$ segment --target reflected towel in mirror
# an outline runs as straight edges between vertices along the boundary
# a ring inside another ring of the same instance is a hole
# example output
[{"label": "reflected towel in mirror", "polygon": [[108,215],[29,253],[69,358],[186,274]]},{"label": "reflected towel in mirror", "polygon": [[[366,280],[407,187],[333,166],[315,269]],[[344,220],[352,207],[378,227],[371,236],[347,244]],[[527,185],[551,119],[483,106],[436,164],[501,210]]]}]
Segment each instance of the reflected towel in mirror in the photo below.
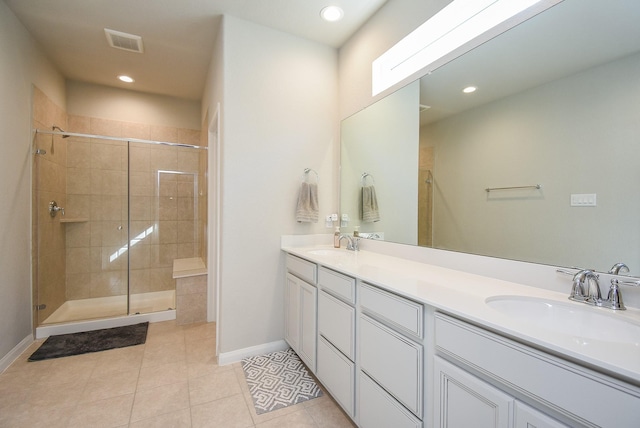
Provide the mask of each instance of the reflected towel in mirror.
[{"label": "reflected towel in mirror", "polygon": [[379,209],[375,189],[373,185],[368,186],[362,186],[362,221],[367,222],[376,222],[380,220]]},{"label": "reflected towel in mirror", "polygon": [[296,213],[296,220],[299,222],[310,222],[317,223],[319,215],[318,200],[318,189],[317,184],[313,183],[302,182],[299,189]]}]

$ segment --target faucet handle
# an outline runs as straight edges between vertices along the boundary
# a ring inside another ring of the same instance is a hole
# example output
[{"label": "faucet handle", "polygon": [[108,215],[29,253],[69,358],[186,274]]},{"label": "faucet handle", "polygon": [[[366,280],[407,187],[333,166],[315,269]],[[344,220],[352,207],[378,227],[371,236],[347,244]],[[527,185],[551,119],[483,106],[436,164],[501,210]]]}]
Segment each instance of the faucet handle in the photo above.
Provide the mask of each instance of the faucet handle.
[{"label": "faucet handle", "polygon": [[615,278],[614,277],[611,281],[613,285],[614,280],[617,284],[619,284],[631,286],[640,286],[640,280],[622,280]]},{"label": "faucet handle", "polygon": [[616,279],[614,277],[611,281],[611,286],[609,290],[607,299],[606,304],[610,309],[617,310],[625,310],[626,308],[624,305],[622,295],[619,289],[618,283],[622,282]]}]

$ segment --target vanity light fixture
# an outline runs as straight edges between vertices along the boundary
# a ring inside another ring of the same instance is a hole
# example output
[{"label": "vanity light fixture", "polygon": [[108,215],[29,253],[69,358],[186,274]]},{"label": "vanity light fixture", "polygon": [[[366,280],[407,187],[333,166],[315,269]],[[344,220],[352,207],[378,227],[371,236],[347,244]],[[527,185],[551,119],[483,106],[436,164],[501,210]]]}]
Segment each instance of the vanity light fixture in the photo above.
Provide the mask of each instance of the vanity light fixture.
[{"label": "vanity light fixture", "polygon": [[477,87],[473,86],[467,86],[469,87],[465,87],[462,91],[463,93],[468,94],[475,92],[477,89]]},{"label": "vanity light fixture", "polygon": [[372,64],[372,94],[376,95],[397,83],[420,71],[429,73],[466,52],[564,0],[454,0],[439,12],[375,60]]},{"label": "vanity light fixture", "polygon": [[119,75],[118,78],[121,81],[127,83],[132,83],[136,81],[131,77],[126,75],[125,75]]},{"label": "vanity light fixture", "polygon": [[323,19],[328,22],[336,22],[342,19],[344,15],[344,11],[340,7],[332,5],[326,7],[321,10],[320,14]]}]

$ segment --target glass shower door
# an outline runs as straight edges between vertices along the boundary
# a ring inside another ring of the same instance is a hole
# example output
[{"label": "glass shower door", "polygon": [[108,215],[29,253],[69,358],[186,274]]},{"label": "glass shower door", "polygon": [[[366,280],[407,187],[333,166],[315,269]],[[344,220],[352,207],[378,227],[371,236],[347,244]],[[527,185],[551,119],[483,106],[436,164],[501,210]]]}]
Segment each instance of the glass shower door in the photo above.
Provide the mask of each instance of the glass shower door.
[{"label": "glass shower door", "polygon": [[[66,162],[64,167],[56,168],[53,183],[61,183],[60,190],[53,193],[37,190],[38,270],[37,279],[38,309],[38,325],[126,315],[128,311],[128,152],[126,143],[120,141],[94,138],[70,137],[66,140]],[[52,180],[51,168],[44,154],[36,163],[40,163],[37,173],[48,181]],[[48,204],[54,200],[65,211],[59,210],[54,217],[49,213]]]},{"label": "glass shower door", "polygon": [[130,217],[131,231],[129,244],[130,248],[130,313],[146,313],[162,311],[176,308],[175,281],[173,277],[173,260],[181,258],[187,258],[199,256],[200,241],[198,231],[198,185],[200,152],[193,149],[157,144],[130,143]]}]

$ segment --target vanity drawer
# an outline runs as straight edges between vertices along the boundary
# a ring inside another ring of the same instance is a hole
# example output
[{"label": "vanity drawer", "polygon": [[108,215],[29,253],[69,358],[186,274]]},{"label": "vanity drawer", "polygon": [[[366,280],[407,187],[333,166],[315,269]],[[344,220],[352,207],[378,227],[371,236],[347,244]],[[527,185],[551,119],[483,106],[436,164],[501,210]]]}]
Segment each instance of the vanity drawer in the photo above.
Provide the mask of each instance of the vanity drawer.
[{"label": "vanity drawer", "polygon": [[366,374],[360,373],[358,384],[359,388],[358,408],[359,410],[359,426],[363,428],[380,427],[407,428],[421,428],[423,423],[408,411],[370,378]]},{"label": "vanity drawer", "polygon": [[318,299],[318,333],[324,337],[346,356],[353,361],[355,352],[355,340],[354,336],[355,330],[355,309],[336,298],[322,291],[320,291]]},{"label": "vanity drawer", "polygon": [[314,285],[316,284],[317,272],[317,265],[308,261],[302,259],[293,255],[287,254],[286,265],[287,270],[296,276]]},{"label": "vanity drawer", "polygon": [[385,291],[377,287],[362,282],[360,289],[360,303],[363,311],[387,323],[403,332],[411,334],[421,338],[423,337],[423,306],[415,302]]},{"label": "vanity drawer", "polygon": [[360,368],[417,416],[422,418],[423,386],[423,351],[422,346],[406,338],[365,315],[360,315],[359,350]]},{"label": "vanity drawer", "polygon": [[332,294],[341,298],[352,304],[355,303],[355,279],[323,267],[320,267],[318,274],[318,284],[324,289]]},{"label": "vanity drawer", "polygon": [[331,394],[340,404],[350,417],[354,417],[354,401],[355,367],[354,363],[350,361],[322,337],[319,336],[317,352],[317,377],[323,384]]}]

